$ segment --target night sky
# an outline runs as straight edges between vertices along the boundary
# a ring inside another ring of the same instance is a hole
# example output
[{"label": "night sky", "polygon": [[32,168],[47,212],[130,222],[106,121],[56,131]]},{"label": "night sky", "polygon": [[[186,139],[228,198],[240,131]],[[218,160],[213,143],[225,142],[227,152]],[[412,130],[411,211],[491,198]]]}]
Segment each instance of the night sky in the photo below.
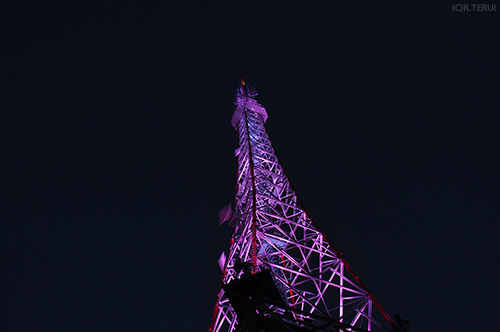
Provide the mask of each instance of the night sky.
[{"label": "night sky", "polygon": [[219,255],[228,248],[231,231],[228,225],[218,226],[218,210],[234,199],[237,139],[230,122],[240,72],[259,92],[258,100],[269,113],[267,129],[276,151],[306,209],[391,316],[397,313],[412,323],[412,331],[476,331],[497,329],[499,303],[500,125],[500,4],[494,12],[452,12],[452,2],[425,1],[391,5],[378,2],[334,2],[258,1],[185,2],[153,1],[28,5],[12,2],[2,5],[0,21],[1,53],[0,57],[1,227],[2,331],[207,331],[220,282]]}]

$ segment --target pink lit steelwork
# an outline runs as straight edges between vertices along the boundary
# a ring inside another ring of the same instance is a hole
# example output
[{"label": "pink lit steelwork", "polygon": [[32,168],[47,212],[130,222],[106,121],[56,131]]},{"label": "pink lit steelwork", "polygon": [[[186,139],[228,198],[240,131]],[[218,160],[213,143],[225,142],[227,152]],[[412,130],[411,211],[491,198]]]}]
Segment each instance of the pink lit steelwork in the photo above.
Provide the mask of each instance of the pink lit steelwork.
[{"label": "pink lit steelwork", "polygon": [[261,271],[269,271],[281,297],[280,304],[268,302],[266,308],[256,309],[259,314],[275,319],[279,317],[289,317],[281,324],[291,331],[402,331],[380,305],[324,234],[310,218],[302,207],[274,151],[264,125],[267,119],[267,111],[254,99],[256,91],[244,83],[243,78],[236,94],[236,107],[231,122],[239,137],[239,146],[235,152],[238,162],[236,195],[232,210],[226,207],[221,213],[220,222],[227,222],[234,228],[228,254],[224,256],[223,269],[222,280],[209,331],[239,331],[241,323],[224,287],[232,282],[245,278]]}]

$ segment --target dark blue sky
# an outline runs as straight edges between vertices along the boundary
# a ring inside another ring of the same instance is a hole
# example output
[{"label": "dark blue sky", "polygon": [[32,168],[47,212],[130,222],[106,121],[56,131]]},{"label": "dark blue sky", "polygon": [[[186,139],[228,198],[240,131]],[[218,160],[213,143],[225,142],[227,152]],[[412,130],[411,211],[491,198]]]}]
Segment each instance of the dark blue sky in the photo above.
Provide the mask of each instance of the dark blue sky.
[{"label": "dark blue sky", "polygon": [[271,4],[265,1],[202,3],[134,2],[121,1],[104,4],[2,5],[0,24],[2,52],[0,80],[2,163],[1,190],[2,298],[6,306],[0,329],[7,331],[207,331],[220,280],[217,258],[230,242],[230,228],[217,225],[217,213],[234,195],[237,141],[230,123],[235,89],[241,72],[259,91],[258,99],[268,110],[267,129],[276,150],[306,209],[390,314],[399,313],[413,324],[413,331],[480,331],[496,326],[498,302],[499,165],[499,12],[452,13],[452,3],[425,2],[393,5],[379,3],[325,4],[287,1]]}]

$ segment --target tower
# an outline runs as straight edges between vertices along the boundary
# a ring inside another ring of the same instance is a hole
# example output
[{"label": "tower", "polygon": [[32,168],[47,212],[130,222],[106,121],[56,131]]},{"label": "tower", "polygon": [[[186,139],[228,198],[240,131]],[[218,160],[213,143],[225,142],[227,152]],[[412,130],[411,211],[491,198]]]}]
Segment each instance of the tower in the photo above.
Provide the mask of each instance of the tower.
[{"label": "tower", "polygon": [[329,241],[325,235],[311,219],[303,208],[275,153],[265,128],[267,117],[266,109],[255,100],[256,93],[254,88],[248,87],[242,79],[236,94],[235,109],[231,122],[238,135],[239,146],[235,151],[238,162],[236,193],[234,203],[220,212],[219,220],[221,224],[227,222],[233,229],[229,252],[223,254],[219,260],[223,275],[209,330],[213,332],[232,331],[266,332],[295,331],[409,331],[409,323],[396,316],[396,322],[386,312],[347,263],[340,252]]}]

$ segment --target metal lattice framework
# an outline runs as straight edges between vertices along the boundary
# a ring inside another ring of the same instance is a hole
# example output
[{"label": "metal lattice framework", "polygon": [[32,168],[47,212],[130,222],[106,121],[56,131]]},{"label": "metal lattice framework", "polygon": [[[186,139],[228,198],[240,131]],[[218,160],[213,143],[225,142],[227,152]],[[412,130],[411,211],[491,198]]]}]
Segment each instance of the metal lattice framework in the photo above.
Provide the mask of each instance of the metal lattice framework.
[{"label": "metal lattice framework", "polygon": [[[309,330],[324,331],[368,331],[397,329],[394,323],[344,260],[340,252],[335,249],[301,206],[295,193],[274,151],[264,125],[267,118],[267,111],[254,100],[255,90],[249,90],[243,81],[237,92],[236,107],[232,120],[233,126],[238,133],[239,145],[235,153],[238,159],[237,186],[234,207],[226,218],[233,229],[230,248],[223,266],[222,285],[226,285],[247,275],[265,270],[269,270],[285,305],[293,311],[295,325],[301,325],[301,321],[313,322]],[[210,331],[237,331],[239,322],[237,315],[222,286],[214,310]],[[338,323],[331,330],[317,317],[324,317]],[[268,305],[275,313],[284,309],[277,305]]]}]

